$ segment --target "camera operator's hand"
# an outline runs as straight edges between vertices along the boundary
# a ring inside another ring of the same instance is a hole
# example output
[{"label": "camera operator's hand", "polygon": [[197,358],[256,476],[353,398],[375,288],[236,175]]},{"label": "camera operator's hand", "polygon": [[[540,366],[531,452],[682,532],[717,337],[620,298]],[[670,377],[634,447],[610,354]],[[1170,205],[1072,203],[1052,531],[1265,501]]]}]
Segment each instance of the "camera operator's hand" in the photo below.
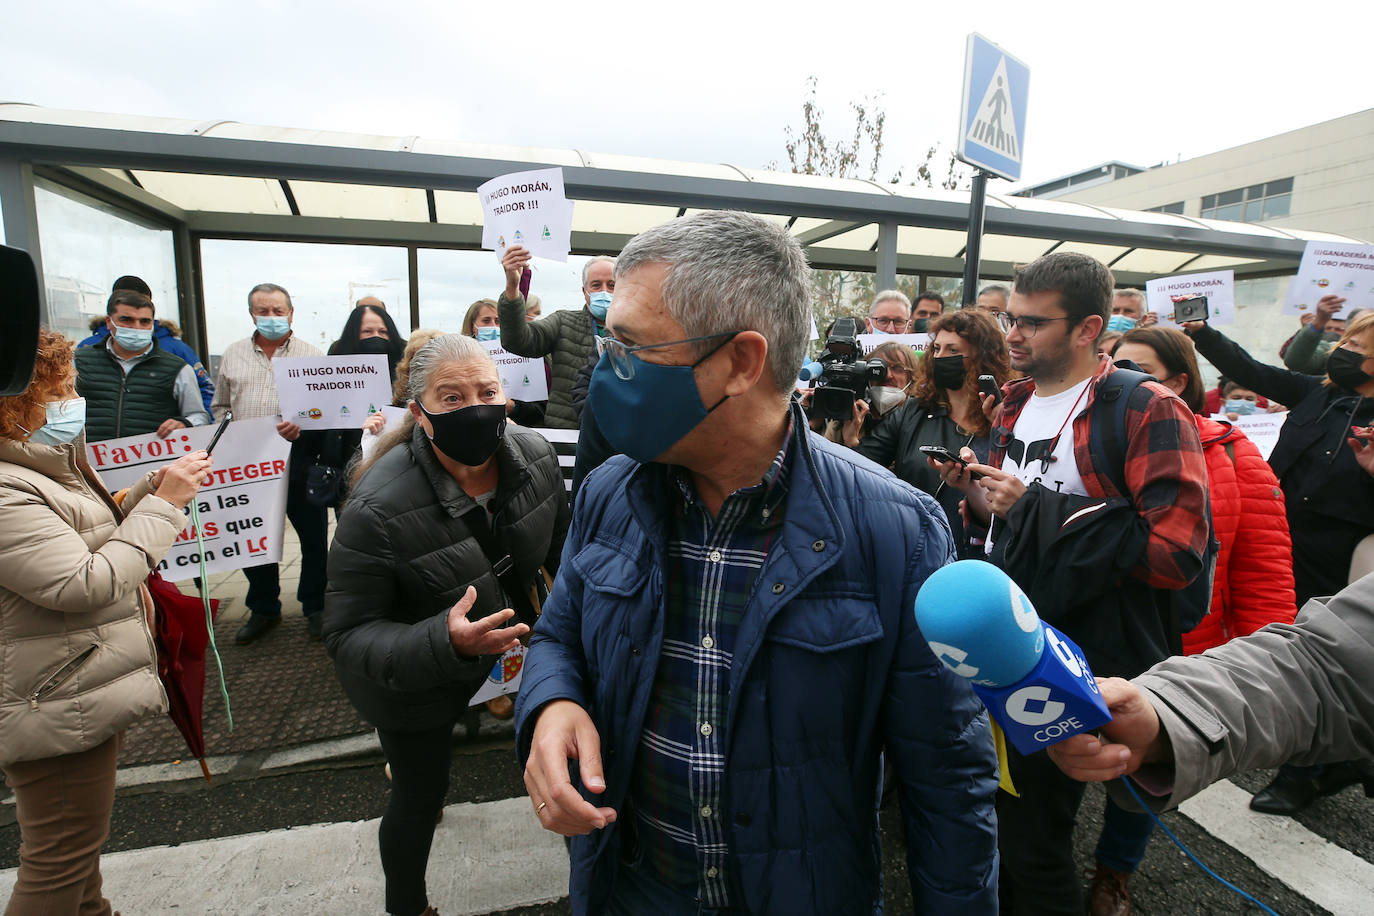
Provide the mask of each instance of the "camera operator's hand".
[{"label": "camera operator's hand", "polygon": [[870,412],[870,407],[867,401],[863,399],[854,400],[853,413],[851,419],[843,424],[842,435],[844,443],[851,448],[857,448],[862,436],[863,424]]}]

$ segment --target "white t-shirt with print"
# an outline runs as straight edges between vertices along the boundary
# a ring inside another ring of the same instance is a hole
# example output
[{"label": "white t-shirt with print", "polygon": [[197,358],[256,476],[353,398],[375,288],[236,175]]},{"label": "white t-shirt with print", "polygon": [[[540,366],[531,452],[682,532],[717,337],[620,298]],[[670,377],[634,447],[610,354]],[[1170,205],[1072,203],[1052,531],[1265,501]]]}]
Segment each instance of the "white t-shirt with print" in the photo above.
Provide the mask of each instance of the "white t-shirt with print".
[{"label": "white t-shirt with print", "polygon": [[[1033,393],[1017,418],[1013,431],[1013,438],[1003,458],[1002,469],[1017,476],[1027,487],[1037,482],[1051,491],[1083,496],[1088,495],[1074,457],[1074,434],[1071,414],[1081,413],[1086,388],[1092,382],[1091,377],[1062,392],[1048,397]],[[1060,439],[1053,446],[1053,458],[1046,467],[1043,460],[1057,434]]]}]

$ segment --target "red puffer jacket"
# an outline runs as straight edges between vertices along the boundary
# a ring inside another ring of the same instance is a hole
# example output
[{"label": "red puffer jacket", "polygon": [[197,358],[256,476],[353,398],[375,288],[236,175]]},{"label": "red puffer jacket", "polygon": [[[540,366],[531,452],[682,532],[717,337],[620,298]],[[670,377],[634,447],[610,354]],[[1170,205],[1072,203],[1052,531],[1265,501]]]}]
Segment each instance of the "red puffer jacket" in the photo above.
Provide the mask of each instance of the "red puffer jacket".
[{"label": "red puffer jacket", "polygon": [[1272,470],[1249,438],[1229,424],[1200,416],[1196,417],[1208,468],[1213,523],[1220,543],[1211,609],[1195,629],[1183,636],[1185,654],[1197,654],[1237,636],[1246,636],[1273,622],[1293,623],[1296,609],[1291,542],[1282,491]]}]

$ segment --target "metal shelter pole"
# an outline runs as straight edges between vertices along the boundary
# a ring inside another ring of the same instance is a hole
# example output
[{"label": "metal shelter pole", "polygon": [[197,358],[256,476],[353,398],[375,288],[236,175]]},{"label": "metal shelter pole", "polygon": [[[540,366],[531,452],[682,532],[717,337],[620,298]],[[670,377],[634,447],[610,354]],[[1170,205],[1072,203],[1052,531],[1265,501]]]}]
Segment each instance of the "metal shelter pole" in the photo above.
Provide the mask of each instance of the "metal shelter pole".
[{"label": "metal shelter pole", "polygon": [[966,307],[976,303],[980,258],[981,238],[983,234],[984,224],[986,190],[989,174],[981,169],[975,171],[971,190],[968,221],[968,233],[966,246],[963,279],[962,305]]},{"label": "metal shelter pole", "polygon": [[898,227],[896,221],[888,220],[879,224],[879,234],[877,248],[876,277],[878,290],[895,289],[897,285],[896,280],[897,246]]},{"label": "metal shelter pole", "polygon": [[5,245],[25,250],[29,254],[39,278],[38,289],[43,324],[49,325],[53,322],[46,300],[46,284],[42,261],[34,192],[33,170],[30,164],[16,158],[0,158],[0,215],[3,219]]}]

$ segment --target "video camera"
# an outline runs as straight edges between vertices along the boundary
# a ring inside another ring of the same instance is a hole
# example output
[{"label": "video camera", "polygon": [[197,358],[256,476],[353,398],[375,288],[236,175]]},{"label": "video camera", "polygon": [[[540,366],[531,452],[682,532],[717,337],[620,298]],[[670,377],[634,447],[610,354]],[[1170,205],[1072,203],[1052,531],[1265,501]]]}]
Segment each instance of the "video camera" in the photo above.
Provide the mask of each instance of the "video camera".
[{"label": "video camera", "polygon": [[826,347],[817,361],[804,366],[800,377],[804,381],[815,380],[811,414],[822,419],[848,420],[852,418],[855,401],[865,398],[870,385],[881,384],[886,374],[886,365],[879,359],[860,360],[862,349],[858,339],[857,319],[846,317],[836,320],[826,341]]}]

